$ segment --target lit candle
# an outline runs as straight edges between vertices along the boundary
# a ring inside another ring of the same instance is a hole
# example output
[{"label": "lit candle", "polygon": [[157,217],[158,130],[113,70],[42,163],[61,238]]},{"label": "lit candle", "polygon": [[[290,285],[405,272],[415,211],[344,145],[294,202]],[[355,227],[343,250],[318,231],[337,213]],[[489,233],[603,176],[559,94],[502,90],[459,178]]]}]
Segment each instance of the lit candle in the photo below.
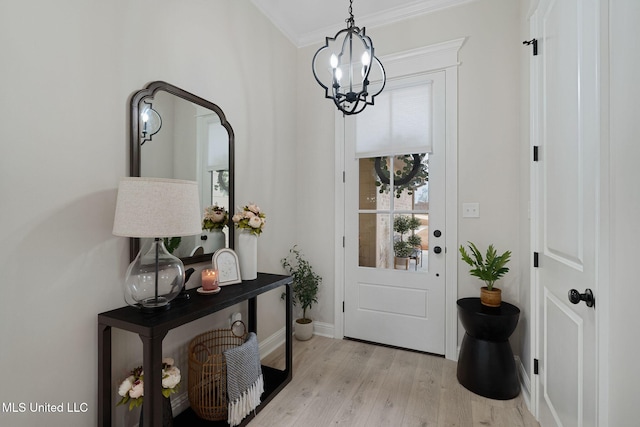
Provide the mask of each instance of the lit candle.
[{"label": "lit candle", "polygon": [[213,269],[204,269],[202,272],[202,286],[203,290],[208,291],[216,290],[219,286],[218,275],[218,271]]}]

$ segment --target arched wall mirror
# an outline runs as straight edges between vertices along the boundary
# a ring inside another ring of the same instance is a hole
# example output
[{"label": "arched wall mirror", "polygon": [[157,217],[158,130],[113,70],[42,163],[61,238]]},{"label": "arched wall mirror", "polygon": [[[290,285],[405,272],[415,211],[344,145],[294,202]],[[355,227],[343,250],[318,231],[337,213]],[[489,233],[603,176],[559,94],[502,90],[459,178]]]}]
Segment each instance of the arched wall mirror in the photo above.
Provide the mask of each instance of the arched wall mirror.
[{"label": "arched wall mirror", "polygon": [[[216,205],[223,207],[232,213],[234,202],[234,133],[222,110],[215,104],[170,84],[160,81],[154,81],[133,95],[130,102],[131,139],[131,159],[130,176],[140,176],[183,179],[199,182],[201,209],[203,213],[206,207]],[[168,250],[187,264],[211,260],[212,253],[221,246],[233,248],[234,230],[232,225],[223,229],[223,236],[216,232],[203,231],[202,235],[190,236],[179,236],[165,241]],[[144,239],[132,238],[130,243],[131,259],[135,258],[142,246],[150,243]]]}]

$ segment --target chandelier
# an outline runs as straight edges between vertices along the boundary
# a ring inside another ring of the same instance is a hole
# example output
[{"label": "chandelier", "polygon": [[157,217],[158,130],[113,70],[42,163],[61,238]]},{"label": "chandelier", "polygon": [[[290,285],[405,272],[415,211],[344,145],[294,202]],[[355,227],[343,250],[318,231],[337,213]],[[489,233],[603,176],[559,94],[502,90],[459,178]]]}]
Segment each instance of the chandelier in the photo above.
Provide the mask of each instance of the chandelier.
[{"label": "chandelier", "polygon": [[333,37],[326,37],[325,45],[318,50],[313,57],[312,68],[315,79],[325,90],[325,97],[333,100],[337,108],[347,115],[358,114],[368,105],[374,105],[374,97],[380,94],[385,86],[386,78],[384,69],[379,60],[375,57],[373,44],[371,40],[365,33],[365,28],[356,27],[352,9],[353,0],[350,0],[349,11],[350,17],[346,20],[347,28],[341,30]]}]

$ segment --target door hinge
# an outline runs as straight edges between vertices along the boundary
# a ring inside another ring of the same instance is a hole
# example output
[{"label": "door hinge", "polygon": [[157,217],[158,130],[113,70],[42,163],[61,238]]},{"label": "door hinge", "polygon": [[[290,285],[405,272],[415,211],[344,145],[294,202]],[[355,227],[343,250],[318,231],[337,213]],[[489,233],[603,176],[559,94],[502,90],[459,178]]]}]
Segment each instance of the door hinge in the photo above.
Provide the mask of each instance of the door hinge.
[{"label": "door hinge", "polygon": [[345,303],[343,300],[342,309],[343,314],[345,311]]},{"label": "door hinge", "polygon": [[534,358],[534,374],[537,375],[539,374],[539,362],[537,358]]},{"label": "door hinge", "polygon": [[539,254],[538,252],[534,252],[533,255],[533,267],[539,267]]},{"label": "door hinge", "polygon": [[345,171],[342,172],[343,183],[347,182],[346,181]]},{"label": "door hinge", "polygon": [[342,245],[344,249],[345,247],[345,236],[343,236],[342,239]]},{"label": "door hinge", "polygon": [[533,38],[533,39],[527,41],[523,41],[523,45],[533,45],[533,56],[537,56],[538,54],[538,43],[537,39]]},{"label": "door hinge", "polygon": [[539,146],[533,146],[533,161],[537,162],[538,160],[539,162]]}]

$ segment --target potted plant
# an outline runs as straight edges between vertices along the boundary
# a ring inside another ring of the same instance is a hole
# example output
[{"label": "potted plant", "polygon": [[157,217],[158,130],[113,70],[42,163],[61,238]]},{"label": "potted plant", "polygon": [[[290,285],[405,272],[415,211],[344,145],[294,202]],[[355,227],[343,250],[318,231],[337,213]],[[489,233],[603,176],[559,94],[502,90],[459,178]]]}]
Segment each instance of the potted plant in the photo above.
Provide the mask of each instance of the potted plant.
[{"label": "potted plant", "polygon": [[289,251],[289,255],[281,260],[282,266],[293,277],[293,304],[297,306],[298,302],[302,308],[303,313],[302,318],[296,319],[295,332],[295,337],[299,340],[309,340],[313,335],[313,320],[307,317],[307,309],[311,308],[313,304],[318,302],[317,295],[322,278],[314,271],[311,265],[304,257],[302,253],[298,250],[296,245]]},{"label": "potted plant", "polygon": [[[394,267],[401,265],[408,266],[408,260],[415,249],[421,245],[421,237],[412,233],[421,226],[419,219],[413,216],[403,215],[395,216],[394,223],[394,231],[400,234],[399,240],[394,241]],[[405,241],[404,234],[411,232],[411,234]]]},{"label": "potted plant", "polygon": [[481,288],[481,304],[491,307],[499,307],[501,303],[501,289],[495,287],[495,282],[510,270],[506,265],[510,261],[511,251],[506,251],[502,255],[498,255],[496,250],[491,243],[488,247],[484,257],[474,243],[468,242],[469,254],[462,244],[459,249],[463,261],[470,265],[472,268],[469,272],[472,276],[476,276],[487,285]]}]

